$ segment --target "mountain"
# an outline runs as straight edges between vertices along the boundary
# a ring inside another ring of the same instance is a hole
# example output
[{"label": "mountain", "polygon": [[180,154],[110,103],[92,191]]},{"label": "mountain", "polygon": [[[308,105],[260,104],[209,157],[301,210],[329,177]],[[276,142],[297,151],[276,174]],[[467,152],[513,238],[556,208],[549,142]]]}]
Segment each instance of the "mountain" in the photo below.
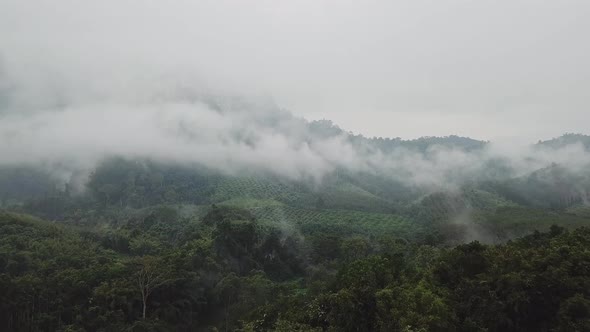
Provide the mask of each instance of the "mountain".
[{"label": "mountain", "polygon": [[580,134],[567,133],[559,137],[544,141],[540,141],[536,144],[539,146],[548,147],[555,149],[562,148],[569,145],[580,144],[587,150],[590,150],[590,136],[586,135]]},{"label": "mountain", "polygon": [[[566,219],[571,216],[573,226],[580,224],[580,217],[566,213],[570,207],[587,203],[590,190],[590,173],[555,164],[521,175],[511,176],[512,168],[504,161],[489,160],[470,172],[450,168],[438,176],[448,179],[457,176],[457,181],[438,184],[430,182],[409,181],[405,174],[432,177],[428,172],[438,172],[436,161],[432,165],[433,151],[450,151],[460,158],[480,157],[489,143],[455,136],[429,137],[413,140],[370,138],[346,133],[329,121],[308,122],[310,137],[343,137],[360,150],[395,156],[398,151],[411,155],[416,167],[428,165],[423,174],[413,172],[411,164],[398,168],[390,166],[396,176],[387,175],[387,168],[353,169],[341,166],[322,177],[320,181],[309,178],[290,178],[256,169],[240,174],[231,174],[198,164],[178,164],[139,158],[112,157],[105,160],[92,170],[81,192],[74,189],[81,184],[60,181],[42,168],[4,167],[0,170],[1,201],[7,208],[74,225],[96,224],[104,222],[118,224],[122,216],[156,206],[169,205],[203,215],[212,205],[240,207],[250,211],[261,223],[288,225],[308,234],[327,228],[346,234],[376,234],[387,232],[406,238],[424,237],[427,231],[439,232],[437,241],[456,243],[471,239],[495,242],[508,239],[510,232],[482,235],[467,229],[483,229],[485,224],[507,208],[548,209]],[[541,144],[558,150],[563,142],[581,142],[586,136],[567,135]],[[549,227],[530,220],[523,227],[530,230]],[[455,236],[448,232],[448,227],[456,229]]]},{"label": "mountain", "polygon": [[[204,134],[185,121],[173,122],[168,133],[184,145],[183,153],[204,153],[192,159],[177,155],[111,154],[83,164],[74,159],[4,164],[0,168],[0,327],[2,331],[302,331],[583,331],[590,325],[588,229],[590,222],[590,160],[584,135],[569,135],[516,150],[501,150],[493,143],[455,136],[422,138],[411,140],[366,137],[349,133],[328,121],[307,121],[263,103],[252,105],[235,99],[220,105],[213,99],[209,108],[233,121],[243,108],[262,108],[253,116],[245,112],[247,125],[235,124]],[[199,145],[213,143],[221,146],[199,151]]]}]

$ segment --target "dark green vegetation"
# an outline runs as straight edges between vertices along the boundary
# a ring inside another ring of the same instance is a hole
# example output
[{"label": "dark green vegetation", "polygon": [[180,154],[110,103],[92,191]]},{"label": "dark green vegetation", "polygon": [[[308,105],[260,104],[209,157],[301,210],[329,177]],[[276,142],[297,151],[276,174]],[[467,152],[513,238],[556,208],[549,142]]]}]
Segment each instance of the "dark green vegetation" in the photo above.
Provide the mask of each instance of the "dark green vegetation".
[{"label": "dark green vegetation", "polygon": [[0,214],[0,283],[2,297],[0,315],[1,329],[9,331],[117,331],[121,330],[146,331],[222,330],[264,331],[268,330],[289,331],[549,331],[585,331],[590,329],[590,228],[581,228],[571,231],[555,226],[546,233],[535,233],[502,245],[491,246],[473,242],[450,249],[409,242],[390,236],[341,236],[324,233],[303,237],[262,225],[246,210],[214,206],[203,218],[196,220],[182,218],[173,208],[158,208],[127,220],[117,228],[75,229],[11,213]]},{"label": "dark green vegetation", "polygon": [[[339,169],[318,183],[311,180],[290,180],[257,172],[233,177],[196,165],[170,165],[147,160],[113,158],[105,161],[90,174],[84,192],[77,191],[75,182],[64,185],[42,171],[28,168],[2,168],[0,174],[0,281],[0,331],[454,331],[590,331],[590,241],[589,172],[575,172],[556,163],[519,177],[467,181],[454,188],[425,189],[374,173],[355,173]],[[422,152],[434,143],[447,144],[469,151],[479,149],[486,143],[457,137],[405,141],[373,138],[370,143],[385,151],[399,145]],[[567,136],[539,144],[559,147],[577,137]],[[354,135],[351,140],[368,140]]]}]

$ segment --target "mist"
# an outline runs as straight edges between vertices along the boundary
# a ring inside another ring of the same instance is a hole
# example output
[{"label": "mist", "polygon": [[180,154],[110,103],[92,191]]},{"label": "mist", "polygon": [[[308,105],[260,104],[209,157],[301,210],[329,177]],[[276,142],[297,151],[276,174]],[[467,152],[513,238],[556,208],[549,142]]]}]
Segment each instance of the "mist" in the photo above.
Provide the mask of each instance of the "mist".
[{"label": "mist", "polygon": [[[37,99],[45,84],[67,84],[95,97],[106,84],[114,90],[129,90],[129,84],[153,84],[164,77],[191,81],[210,90],[223,90],[223,94],[269,96],[298,116],[310,119],[331,119],[348,130],[370,136],[414,138],[455,134],[494,141],[505,139],[533,142],[538,139],[558,136],[566,132],[585,132],[589,100],[587,92],[590,85],[590,47],[586,40],[590,25],[586,18],[590,13],[590,4],[584,1],[543,2],[533,1],[470,2],[460,1],[370,1],[363,4],[349,1],[304,1],[278,3],[274,1],[179,1],[164,5],[159,2],[130,0],[89,3],[69,0],[57,2],[44,0],[28,3],[16,0],[2,0],[0,4],[0,54],[4,74],[11,76],[30,93],[18,96],[32,107],[40,105]],[[77,97],[80,92],[62,91],[54,87],[54,103],[60,103],[60,98]],[[3,81],[2,90],[14,88]]]},{"label": "mist", "polygon": [[521,176],[556,163],[576,172],[590,164],[590,154],[580,142],[557,148],[519,144],[482,143],[482,148],[471,151],[452,146],[432,145],[422,152],[402,145],[389,151],[380,150],[371,139],[355,140],[356,136],[335,126],[313,131],[309,121],[281,108],[269,97],[219,95],[193,84],[160,78],[123,84],[126,88],[94,85],[94,89],[54,82],[42,86],[38,80],[34,90],[26,90],[30,85],[7,84],[13,88],[4,90],[4,102],[8,105],[0,115],[0,165],[32,165],[43,166],[67,180],[68,173],[88,172],[104,159],[113,156],[132,158],[146,158],[162,162],[188,164],[196,163],[232,175],[257,171],[266,172],[294,180],[310,180],[320,183],[325,176],[339,168],[354,172],[368,172],[383,175],[410,185],[434,190],[456,188],[470,180],[494,179],[501,175],[485,173],[491,163],[501,163],[510,171],[500,176]]},{"label": "mist", "polygon": [[[590,5],[576,1],[554,4],[530,2],[486,4],[478,3],[417,1],[410,3],[373,1],[363,6],[352,2],[304,1],[291,4],[266,1],[254,3],[226,1],[177,2],[166,5],[150,1],[119,1],[88,4],[72,1],[26,3],[8,0],[0,2],[0,165],[39,164],[66,179],[69,173],[87,172],[110,155],[187,164],[198,163],[232,175],[259,170],[292,179],[310,179],[317,183],[336,169],[383,174],[413,186],[432,188],[454,188],[474,178],[498,177],[487,173],[490,163],[502,163],[510,171],[500,176],[521,176],[555,163],[576,171],[590,164],[588,151],[580,144],[554,148],[532,147],[532,142],[586,129],[590,73],[586,64],[590,49],[585,41]],[[491,142],[481,149],[469,152],[448,146],[432,146],[425,152],[401,147],[384,152],[369,142],[353,141],[348,131],[369,136],[415,138],[423,136],[462,135]],[[329,118],[344,129],[330,136],[309,129],[309,120]],[[529,13],[526,23],[522,19],[522,11]]]},{"label": "mist", "polygon": [[584,0],[444,0],[172,0],[0,0],[0,331],[590,331],[590,116],[590,1]]}]

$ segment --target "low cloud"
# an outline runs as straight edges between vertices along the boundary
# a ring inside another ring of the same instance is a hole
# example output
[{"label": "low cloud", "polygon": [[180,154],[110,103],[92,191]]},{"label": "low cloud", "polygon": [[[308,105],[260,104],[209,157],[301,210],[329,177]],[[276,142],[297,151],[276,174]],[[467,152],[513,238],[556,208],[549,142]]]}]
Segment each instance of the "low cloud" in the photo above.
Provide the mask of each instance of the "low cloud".
[{"label": "low cloud", "polygon": [[[339,168],[354,172],[371,172],[390,177],[406,184],[433,190],[455,188],[468,181],[523,175],[556,163],[576,172],[590,164],[590,155],[582,144],[571,144],[558,148],[506,145],[488,143],[480,149],[469,151],[456,147],[433,144],[424,151],[412,148],[411,144],[402,144],[386,151],[380,149],[369,139],[355,140],[346,132],[334,127],[313,130],[307,121],[281,109],[270,98],[254,97],[229,97],[211,93],[184,82],[161,79],[130,81],[126,84],[95,86],[91,90],[60,81],[26,90],[27,85],[13,84],[5,75],[3,95],[4,108],[0,115],[0,165],[40,165],[60,171],[60,175],[93,169],[98,162],[109,156],[122,156],[130,158],[145,158],[174,163],[196,163],[231,174],[262,171],[296,180],[305,179],[320,182],[325,175]],[[499,164],[507,171],[500,174],[489,171],[498,169]]]}]

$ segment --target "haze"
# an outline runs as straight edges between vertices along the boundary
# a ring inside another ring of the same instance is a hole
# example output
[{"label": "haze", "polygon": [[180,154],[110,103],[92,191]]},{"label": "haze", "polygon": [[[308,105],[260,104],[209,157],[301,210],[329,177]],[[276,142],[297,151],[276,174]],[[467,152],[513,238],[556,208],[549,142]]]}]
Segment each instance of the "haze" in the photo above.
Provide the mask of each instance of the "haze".
[{"label": "haze", "polygon": [[53,104],[69,104],[126,90],[132,85],[157,85],[163,78],[197,91],[222,91],[226,94],[265,96],[298,115],[311,119],[328,118],[348,130],[371,136],[414,138],[424,136],[457,134],[482,139],[518,138],[531,141],[557,136],[565,132],[587,132],[590,79],[590,46],[588,42],[590,3],[583,1],[299,1],[177,1],[171,2],[141,1],[33,1],[1,0],[0,5],[0,58],[2,64],[0,86],[4,104],[18,111],[47,108],[48,99]]}]

